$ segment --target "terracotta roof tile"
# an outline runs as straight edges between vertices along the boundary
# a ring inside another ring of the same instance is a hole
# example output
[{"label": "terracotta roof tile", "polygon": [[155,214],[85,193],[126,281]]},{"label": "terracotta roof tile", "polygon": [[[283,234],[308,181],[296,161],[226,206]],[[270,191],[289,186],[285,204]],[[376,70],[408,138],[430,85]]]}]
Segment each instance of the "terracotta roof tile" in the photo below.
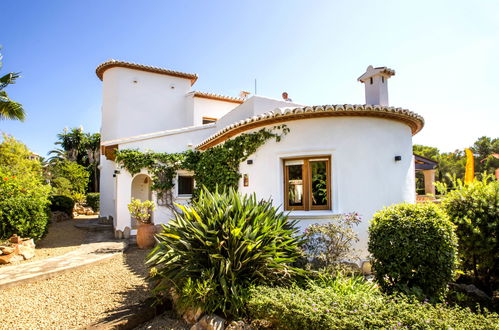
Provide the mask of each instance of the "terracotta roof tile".
[{"label": "terracotta roof tile", "polygon": [[295,120],[322,117],[345,116],[355,116],[378,117],[396,120],[405,123],[411,128],[413,135],[420,131],[424,125],[424,118],[417,114],[406,109],[375,105],[350,105],[335,105],[313,106],[294,108],[280,108],[236,122],[220,130],[196,146],[197,149],[204,150],[216,145],[244,131],[272,124]]},{"label": "terracotta roof tile", "polygon": [[99,65],[96,69],[96,74],[101,81],[102,81],[104,72],[109,69],[115,67],[119,67],[132,69],[136,70],[162,74],[182,78],[189,79],[192,86],[199,77],[195,74],[185,73],[177,71],[170,70],[162,68],[150,66],[129,62],[120,61],[114,60],[109,60]]}]

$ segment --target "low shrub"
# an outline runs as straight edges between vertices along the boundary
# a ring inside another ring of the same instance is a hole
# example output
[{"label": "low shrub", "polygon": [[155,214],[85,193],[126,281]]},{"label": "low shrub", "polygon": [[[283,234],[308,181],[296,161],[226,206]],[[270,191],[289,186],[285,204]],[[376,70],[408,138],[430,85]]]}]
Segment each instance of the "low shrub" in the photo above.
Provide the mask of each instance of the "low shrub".
[{"label": "low shrub", "polygon": [[451,307],[444,303],[434,305],[411,300],[403,296],[386,296],[377,290],[370,290],[363,287],[369,284],[359,284],[355,292],[343,290],[345,280],[340,280],[340,285],[335,287],[324,287],[312,285],[306,288],[294,287],[277,287],[261,286],[253,287],[250,291],[250,298],[246,306],[248,316],[260,323],[270,323],[271,329],[292,329],[397,329],[401,328],[424,329],[498,329],[499,317],[496,313],[475,314],[468,309],[457,307]]},{"label": "low shrub", "polygon": [[456,188],[443,197],[442,206],[452,221],[457,227],[456,231],[459,244],[459,255],[462,262],[460,266],[465,273],[471,275],[490,291],[497,290],[499,285],[499,181],[486,177],[480,181],[476,180],[469,184],[464,184],[459,179],[454,182]]},{"label": "low shrub", "polygon": [[440,299],[444,295],[448,282],[452,280],[457,260],[457,241],[453,225],[443,211],[436,205],[432,203],[422,204],[400,204],[383,209],[375,214],[369,228],[369,236],[368,249],[372,256],[372,264],[376,281],[384,291],[391,293],[396,290],[432,299]]},{"label": "low shrub", "polygon": [[87,206],[91,207],[94,211],[98,211],[100,207],[100,194],[98,193],[88,193],[86,198],[86,202]]},{"label": "low shrub", "polygon": [[339,270],[344,270],[345,266],[342,261],[354,259],[357,257],[356,252],[352,247],[353,242],[358,242],[358,236],[353,227],[357,225],[361,222],[360,216],[356,213],[348,213],[334,219],[330,222],[322,224],[313,224],[306,228],[304,236],[305,242],[303,246],[306,262],[305,268],[333,273]]},{"label": "low shrub", "polygon": [[233,189],[220,193],[216,191],[212,193],[204,188],[190,207],[178,206],[183,211],[175,213],[175,219],[171,220],[157,236],[159,243],[148,257],[148,264],[155,267],[151,270],[152,278],[160,280],[153,291],[158,294],[166,294],[172,287],[180,296],[178,303],[180,309],[188,307],[200,307],[207,312],[220,312],[226,315],[237,315],[242,309],[247,298],[248,287],[253,284],[272,283],[284,283],[290,280],[295,273],[301,271],[288,266],[301,255],[300,243],[295,222],[288,221],[287,216],[273,207],[270,201],[257,201],[255,195],[241,196]]},{"label": "low shrub", "polygon": [[74,200],[70,197],[62,195],[56,195],[50,197],[50,203],[51,201],[50,207],[51,211],[60,211],[64,212],[69,215],[68,216],[72,218],[74,205],[75,204]]},{"label": "low shrub", "polygon": [[49,217],[48,206],[49,205],[48,196],[50,192],[50,187],[33,181],[27,181],[21,177],[5,175],[0,168],[0,239],[6,239],[15,234],[22,237],[28,237],[36,239],[42,238],[46,234]]}]

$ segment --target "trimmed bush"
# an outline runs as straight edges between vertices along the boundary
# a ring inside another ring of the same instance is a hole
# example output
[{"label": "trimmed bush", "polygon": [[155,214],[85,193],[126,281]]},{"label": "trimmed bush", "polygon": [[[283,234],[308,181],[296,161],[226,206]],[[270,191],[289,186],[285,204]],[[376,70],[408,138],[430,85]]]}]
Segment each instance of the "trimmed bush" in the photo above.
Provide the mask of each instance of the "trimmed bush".
[{"label": "trimmed bush", "polygon": [[456,189],[444,196],[442,205],[452,221],[457,227],[456,231],[459,242],[459,254],[462,261],[461,268],[467,273],[473,276],[491,291],[499,287],[499,181],[487,182],[488,177],[480,181],[476,180],[469,184],[463,184],[459,179],[455,183]]},{"label": "trimmed bush", "polygon": [[87,193],[86,202],[87,206],[91,207],[94,211],[99,211],[100,205],[100,194],[98,193],[89,193],[88,195]]},{"label": "trimmed bush", "polygon": [[401,296],[386,296],[364,284],[358,283],[350,290],[344,290],[345,286],[349,287],[348,280],[340,280],[336,287],[324,287],[312,285],[307,288],[293,287],[280,287],[258,286],[251,289],[250,298],[246,306],[248,315],[253,319],[253,324],[263,324],[274,329],[298,330],[309,329],[450,329],[498,329],[499,317],[496,313],[476,314],[467,309],[440,304],[433,305],[410,300]]},{"label": "trimmed bush", "polygon": [[213,192],[203,189],[190,207],[179,206],[183,212],[175,212],[175,219],[171,220],[157,237],[160,242],[148,257],[148,263],[154,267],[151,271],[153,278],[159,280],[154,290],[158,294],[167,293],[173,287],[180,296],[177,307],[181,309],[189,307],[200,307],[207,312],[220,312],[226,315],[237,315],[242,309],[247,298],[247,288],[253,284],[288,282],[294,273],[302,271],[288,266],[301,255],[300,243],[295,222],[288,221],[287,216],[273,207],[270,201],[257,201],[255,195],[241,196],[233,189],[223,193]]},{"label": "trimmed bush", "polygon": [[396,290],[417,295],[423,297],[439,299],[444,295],[448,282],[452,280],[457,259],[457,239],[454,231],[454,227],[444,212],[436,205],[431,203],[423,204],[400,204],[383,209],[375,214],[369,228],[369,238],[368,249],[372,256],[372,264],[376,281],[384,291],[389,292]]},{"label": "trimmed bush", "polygon": [[73,209],[75,204],[73,199],[70,197],[62,195],[56,195],[50,197],[50,201],[51,203],[50,207],[51,211],[60,211],[65,212],[71,219],[73,216]]}]

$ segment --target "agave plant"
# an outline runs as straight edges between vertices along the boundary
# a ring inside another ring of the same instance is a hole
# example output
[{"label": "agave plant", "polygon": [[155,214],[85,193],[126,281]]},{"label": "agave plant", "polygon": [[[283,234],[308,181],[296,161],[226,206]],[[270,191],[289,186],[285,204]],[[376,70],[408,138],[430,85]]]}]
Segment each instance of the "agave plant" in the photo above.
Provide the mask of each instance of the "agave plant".
[{"label": "agave plant", "polygon": [[147,262],[154,267],[151,271],[152,277],[159,280],[154,290],[158,295],[167,292],[172,288],[180,294],[179,306],[190,307],[201,307],[207,312],[221,312],[227,315],[237,315],[243,307],[249,285],[256,284],[285,282],[301,271],[290,266],[301,254],[300,246],[301,242],[297,232],[296,222],[288,220],[286,215],[272,206],[271,201],[257,201],[255,194],[242,196],[233,189],[220,193],[216,191],[212,193],[203,188],[198,198],[190,207],[176,205],[181,209],[157,237],[159,243],[149,256]]}]

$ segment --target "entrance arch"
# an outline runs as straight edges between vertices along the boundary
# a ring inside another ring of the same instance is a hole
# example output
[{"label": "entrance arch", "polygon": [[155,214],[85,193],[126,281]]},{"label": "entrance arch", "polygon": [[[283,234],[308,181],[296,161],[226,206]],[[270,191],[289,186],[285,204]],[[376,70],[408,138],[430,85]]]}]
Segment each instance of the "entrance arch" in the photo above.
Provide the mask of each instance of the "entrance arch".
[{"label": "entrance arch", "polygon": [[[148,200],[152,200],[152,193],[151,188],[152,180],[148,175],[144,174],[138,174],[133,178],[131,186],[131,198],[137,199],[143,202],[143,201]],[[131,226],[132,230],[137,228],[137,221],[131,216]],[[153,220],[153,213],[151,216],[151,220]]]}]

